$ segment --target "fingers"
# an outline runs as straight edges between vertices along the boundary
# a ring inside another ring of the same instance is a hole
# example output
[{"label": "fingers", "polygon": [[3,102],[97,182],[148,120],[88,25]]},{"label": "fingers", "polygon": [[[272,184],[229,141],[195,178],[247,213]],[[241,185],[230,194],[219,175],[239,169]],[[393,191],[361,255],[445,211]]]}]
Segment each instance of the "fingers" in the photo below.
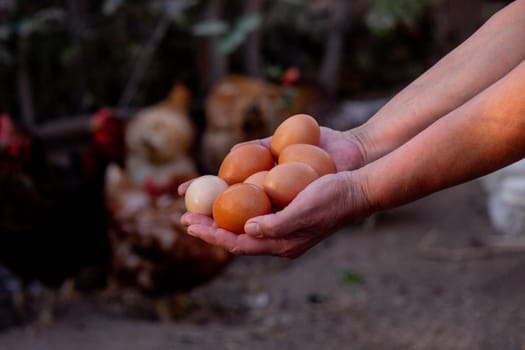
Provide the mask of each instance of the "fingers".
[{"label": "fingers", "polygon": [[177,189],[178,193],[180,196],[184,196],[189,186],[193,180],[189,180],[179,185]]},{"label": "fingers", "polygon": [[245,234],[238,234],[230,232],[229,231],[204,224],[193,224],[188,226],[188,234],[201,239],[210,244],[222,247],[223,248],[236,255],[283,255],[284,250],[282,247],[284,242],[270,239],[258,239]]},{"label": "fingers", "polygon": [[199,214],[197,214],[186,212],[181,216],[180,221],[183,225],[188,226],[194,224],[207,225],[216,227],[214,222],[212,218],[208,216]]},{"label": "fingers", "polygon": [[187,226],[187,231],[190,235],[201,239],[210,244],[216,245],[221,247],[236,255],[274,255],[286,257],[294,257],[299,254],[292,251],[292,243],[285,240],[268,238],[261,239],[245,234],[237,234],[217,227],[212,218],[204,215],[185,213],[181,218],[181,223]]}]

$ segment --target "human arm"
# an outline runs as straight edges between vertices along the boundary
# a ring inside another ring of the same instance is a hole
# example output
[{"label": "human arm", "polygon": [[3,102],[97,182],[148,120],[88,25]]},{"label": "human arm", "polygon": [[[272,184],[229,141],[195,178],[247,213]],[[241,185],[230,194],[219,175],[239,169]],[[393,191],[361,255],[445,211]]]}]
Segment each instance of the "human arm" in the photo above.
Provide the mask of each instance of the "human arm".
[{"label": "human arm", "polygon": [[461,105],[505,75],[525,58],[525,42],[522,38],[525,28],[525,0],[512,3],[494,15],[478,30],[462,44],[445,56],[432,67],[395,96],[366,123],[360,127],[347,131],[348,138],[356,140],[362,151],[363,165],[375,160],[390,152],[403,144],[435,121]]},{"label": "human arm", "polygon": [[387,156],[374,162],[355,172],[360,183],[365,184],[368,201],[374,208],[383,209],[395,207],[448,187],[479,177],[525,157],[525,60],[506,75],[463,105],[446,115]]}]

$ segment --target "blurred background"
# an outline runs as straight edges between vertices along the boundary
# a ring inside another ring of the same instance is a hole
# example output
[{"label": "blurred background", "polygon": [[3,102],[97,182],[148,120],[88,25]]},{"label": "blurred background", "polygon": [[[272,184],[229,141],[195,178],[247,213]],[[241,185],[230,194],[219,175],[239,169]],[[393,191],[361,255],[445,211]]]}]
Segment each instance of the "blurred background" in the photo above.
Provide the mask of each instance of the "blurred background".
[{"label": "blurred background", "polygon": [[[281,121],[295,113],[310,113],[322,124],[342,131],[361,124],[374,114],[387,100],[469,36],[493,14],[512,1],[478,0],[242,0],[99,0],[36,1],[0,0],[0,343],[13,348],[160,348],[181,346],[192,348],[335,348],[351,342],[356,349],[473,349],[521,348],[525,341],[519,330],[525,319],[525,302],[519,290],[524,287],[520,237],[523,232],[520,210],[494,221],[493,211],[508,204],[505,199],[490,200],[502,177],[482,183],[472,182],[352,225],[295,261],[269,257],[232,257],[226,252],[187,236],[178,221],[185,203],[176,193],[177,185],[201,174],[214,174],[227,151],[237,142],[268,136]],[[519,194],[523,185],[512,183],[505,193]],[[514,175],[524,169],[516,165]]]},{"label": "blurred background", "polygon": [[2,89],[0,97],[1,109],[19,120],[37,125],[79,114],[92,112],[101,106],[142,106],[161,99],[176,80],[185,82],[199,99],[205,96],[211,86],[227,74],[233,72],[279,81],[283,71],[295,66],[306,80],[320,85],[334,95],[348,97],[390,93],[415,77],[436,60],[468,36],[495,11],[509,1],[358,0],[354,1],[149,1],[46,1],[40,2],[3,0],[1,4],[0,56]]}]

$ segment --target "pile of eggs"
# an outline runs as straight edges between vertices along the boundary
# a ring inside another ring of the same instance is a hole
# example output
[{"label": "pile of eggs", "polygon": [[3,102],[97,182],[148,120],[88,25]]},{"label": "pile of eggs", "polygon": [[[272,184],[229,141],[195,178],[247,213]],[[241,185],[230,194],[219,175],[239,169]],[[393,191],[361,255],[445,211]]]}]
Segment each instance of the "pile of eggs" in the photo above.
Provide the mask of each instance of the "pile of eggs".
[{"label": "pile of eggs", "polygon": [[211,216],[219,227],[239,234],[244,232],[244,225],[247,220],[256,216],[268,214],[286,206],[309,184],[321,176],[336,172],[336,166],[330,155],[320,147],[320,127],[314,118],[306,114],[296,114],[286,119],[277,127],[272,136],[270,149],[255,143],[248,143],[237,146],[224,157],[217,175],[205,175],[194,179],[187,189],[185,196],[186,209],[190,212]]}]

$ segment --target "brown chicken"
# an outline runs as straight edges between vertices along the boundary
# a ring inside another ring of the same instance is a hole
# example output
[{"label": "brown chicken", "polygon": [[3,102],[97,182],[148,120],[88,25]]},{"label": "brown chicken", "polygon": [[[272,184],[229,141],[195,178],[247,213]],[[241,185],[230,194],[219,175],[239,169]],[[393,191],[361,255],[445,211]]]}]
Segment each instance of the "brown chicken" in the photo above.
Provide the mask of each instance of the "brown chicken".
[{"label": "brown chicken", "polygon": [[232,256],[228,252],[187,235],[185,227],[178,222],[185,209],[184,200],[175,192],[179,184],[199,175],[191,152],[194,142],[195,130],[190,118],[189,106],[190,92],[184,85],[176,84],[164,101],[139,111],[130,121],[126,130],[127,155],[124,169],[113,163],[106,171],[105,201],[109,219],[109,234],[112,254],[111,273],[116,286],[127,286],[140,291],[158,302],[158,317],[167,321],[181,311],[179,305],[169,310],[164,302],[175,296],[179,302],[184,293],[210,280],[226,267]]},{"label": "brown chicken", "polygon": [[[167,194],[153,197],[140,185],[134,184],[118,166],[113,165],[108,168],[106,183],[106,205],[110,218],[109,234],[112,247],[112,275],[117,285],[131,287],[138,290],[156,301],[158,316],[163,321],[171,320],[182,312],[180,301],[185,293],[209,281],[223,271],[233,257],[226,251],[187,234],[185,227],[180,224],[180,217],[185,210],[184,198]],[[192,176],[181,176],[173,182],[175,186],[187,180]],[[166,307],[166,301],[171,299],[177,301],[174,308]]]},{"label": "brown chicken", "polygon": [[234,74],[228,76],[216,84],[211,90],[206,98],[205,105],[205,126],[199,152],[200,165],[205,173],[216,174],[222,161],[233,145],[246,141],[270,136],[278,125],[285,119],[296,113],[315,113],[314,104],[320,100],[320,91],[311,85],[303,83],[300,79],[300,72],[296,69],[290,69],[285,71],[279,84],[242,75]]},{"label": "brown chicken", "polygon": [[205,101],[205,128],[200,147],[200,160],[202,169],[207,173],[216,174],[221,162],[234,144],[252,139],[270,136],[280,121],[280,116],[276,101],[279,97],[280,91],[278,86],[262,80],[240,75],[229,75],[212,88]]}]

